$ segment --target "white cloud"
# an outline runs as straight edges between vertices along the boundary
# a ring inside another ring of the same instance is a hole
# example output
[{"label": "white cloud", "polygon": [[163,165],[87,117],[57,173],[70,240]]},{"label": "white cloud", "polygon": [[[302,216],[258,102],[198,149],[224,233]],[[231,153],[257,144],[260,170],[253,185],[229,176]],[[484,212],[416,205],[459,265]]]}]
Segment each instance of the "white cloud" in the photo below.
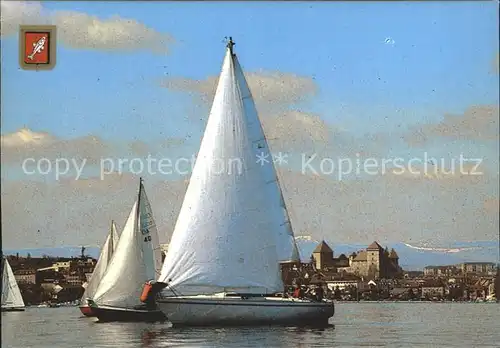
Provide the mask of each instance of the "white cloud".
[{"label": "white cloud", "polygon": [[437,137],[443,137],[460,140],[496,140],[499,136],[499,110],[497,105],[483,105],[470,107],[461,115],[453,115],[447,114],[439,124],[428,124],[412,128],[405,138],[410,145],[422,145],[431,139]]},{"label": "white cloud", "polygon": [[[244,73],[256,104],[257,108],[261,109],[267,106],[275,104],[293,104],[304,100],[316,94],[319,89],[312,78],[280,72],[259,71],[255,72]],[[204,80],[195,80],[183,78],[165,78],[160,81],[160,85],[166,88],[195,94],[201,97],[203,101],[207,103],[211,102],[215,94],[218,77],[212,76]]]},{"label": "white cloud", "polygon": [[304,234],[311,235],[317,239],[326,239],[343,243],[366,243],[371,240],[401,241],[403,240],[416,242],[431,241],[435,243],[452,241],[483,240],[494,240],[498,237],[499,219],[498,214],[487,213],[482,207],[484,198],[498,193],[498,178],[493,176],[470,177],[464,176],[449,180],[406,179],[400,176],[378,176],[365,180],[353,180],[338,182],[322,176],[305,176],[293,173],[283,174],[283,180],[286,190],[287,202],[292,209],[291,216],[297,235]]},{"label": "white cloud", "polygon": [[[245,73],[254,100],[262,121],[264,130],[269,141],[280,148],[290,150],[300,148],[312,149],[315,142],[324,143],[330,139],[333,130],[316,114],[297,110],[288,110],[289,106],[307,99],[315,95],[318,89],[312,78],[279,72],[260,71],[256,72]],[[218,77],[212,76],[202,80],[197,80],[174,78],[165,78],[160,82],[161,86],[173,90],[186,92],[191,94],[195,97],[199,97],[203,104],[207,104],[212,101],[215,93]]]},{"label": "white cloud", "polygon": [[99,159],[113,154],[113,147],[97,136],[90,135],[71,139],[62,139],[45,132],[38,132],[23,128],[15,132],[7,134],[1,136],[1,159],[4,164],[20,163],[27,158],[47,158],[52,160],[58,158],[72,158],[79,160],[85,158],[91,163],[97,163]]},{"label": "white cloud", "polygon": [[35,132],[27,128],[21,128],[21,129],[13,133],[6,134],[1,136],[1,143],[2,147],[11,148],[26,146],[42,146],[56,141],[56,138],[48,133],[44,132]]},{"label": "white cloud", "polygon": [[47,24],[42,5],[38,2],[8,1],[2,0],[0,3],[0,10],[1,35],[4,36],[17,34],[19,29],[19,25],[24,24]]},{"label": "white cloud", "polygon": [[53,13],[52,18],[53,23],[57,25],[58,31],[58,35],[62,43],[69,47],[79,49],[90,49],[120,51],[150,50],[156,53],[164,53],[168,52],[169,45],[173,42],[173,38],[166,34],[160,33],[135,20],[123,18],[116,16],[106,19],[102,19],[83,13],[71,11],[58,11]]},{"label": "white cloud", "polygon": [[[390,175],[374,177],[369,180],[352,180],[339,182],[327,176],[309,176],[289,171],[281,171],[280,179],[296,236],[308,236],[316,240],[326,239],[335,243],[368,243],[373,240],[394,241],[406,241],[419,244],[426,242],[437,244],[451,241],[494,240],[498,235],[498,214],[491,214],[491,206],[498,203],[498,182],[496,177],[486,175],[474,180],[464,177],[453,180],[419,180]],[[85,180],[62,180],[54,184],[28,181],[2,181],[2,200],[4,243],[8,248],[100,244],[112,218],[122,226],[135,197],[139,179],[130,174],[106,176],[101,182],[98,177]],[[146,187],[161,236],[161,242],[167,242],[173,230],[188,180],[168,181],[156,181],[146,178]]]},{"label": "white cloud", "polygon": [[[24,160],[28,158],[40,159],[44,158],[54,161],[58,158],[65,158],[70,161],[73,159],[79,163],[85,159],[87,165],[94,165],[100,163],[101,159],[106,158],[112,159],[116,162],[118,159],[145,158],[149,154],[154,154],[160,152],[165,152],[167,147],[170,155],[175,147],[179,147],[183,144],[182,139],[172,138],[168,138],[161,142],[146,143],[138,140],[134,140],[130,142],[113,142],[106,140],[94,135],[90,135],[67,139],[60,138],[49,133],[34,131],[27,128],[23,128],[15,132],[1,135],[1,163],[7,166],[12,165],[19,167]],[[69,175],[75,174],[72,171]]]},{"label": "white cloud", "polygon": [[427,165],[414,166],[401,168],[394,168],[388,172],[393,176],[398,176],[403,179],[422,180],[466,180],[471,183],[481,181],[484,174],[485,176],[485,166],[480,163],[474,163],[468,162],[460,163],[458,160],[452,164],[450,162],[447,167],[440,164],[435,164],[427,163]]},{"label": "white cloud", "polygon": [[[112,218],[122,228],[137,194],[138,178],[130,174],[116,175],[106,175],[102,181],[97,177],[80,180],[62,180],[54,184],[32,181],[10,181],[2,180],[2,212],[3,244],[12,248],[45,247],[67,245],[101,245]],[[155,184],[146,180],[145,185],[148,196],[151,201],[161,237],[161,242],[165,242],[167,237],[172,231],[174,221],[180,207],[186,184],[182,181],[167,181]]]},{"label": "white cloud", "polygon": [[58,29],[57,35],[59,42],[71,48],[116,51],[148,50],[157,53],[167,53],[173,41],[172,37],[165,33],[161,33],[135,20],[115,16],[105,19],[80,12],[72,11],[49,11],[43,8],[40,2],[1,1],[1,12],[2,36],[17,34],[20,24],[56,24]]},{"label": "white cloud", "polygon": [[269,139],[283,139],[310,140],[318,142],[325,142],[329,140],[331,131],[328,125],[316,114],[293,110],[287,112],[281,113],[275,116],[267,116],[262,118],[263,122],[263,126]]}]

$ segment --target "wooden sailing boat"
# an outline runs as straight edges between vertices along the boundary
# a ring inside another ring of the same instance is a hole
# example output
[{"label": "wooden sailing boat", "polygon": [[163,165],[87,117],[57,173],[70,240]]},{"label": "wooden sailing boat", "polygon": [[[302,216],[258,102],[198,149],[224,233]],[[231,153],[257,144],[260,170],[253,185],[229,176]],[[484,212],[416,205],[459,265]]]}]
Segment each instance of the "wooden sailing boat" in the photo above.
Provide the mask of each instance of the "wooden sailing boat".
[{"label": "wooden sailing boat", "polygon": [[96,265],[90,279],[85,288],[85,290],[80,302],[80,311],[86,316],[91,317],[95,316],[87,300],[92,299],[107,268],[111,260],[119,240],[116,224],[113,220],[111,223],[110,231],[102,248]]},{"label": "wooden sailing boat", "polygon": [[25,306],[20,290],[9,263],[6,257],[2,257],[2,290],[1,311],[25,311]]},{"label": "wooden sailing boat", "polygon": [[157,279],[162,265],[162,259],[157,230],[150,204],[143,186],[142,178],[140,180],[139,191],[137,200],[133,206],[115,251],[103,277],[100,282],[93,298],[88,302],[99,321],[161,321],[165,319],[164,313],[156,309],[154,301],[151,306],[141,304],[139,299],[144,282]]},{"label": "wooden sailing boat", "polygon": [[[280,261],[297,260],[299,256],[281,190],[272,161],[267,163],[256,161],[258,156],[269,155],[269,148],[247,83],[233,48],[234,43],[230,40],[228,45],[211,111],[198,155],[158,282],[152,286],[152,293],[163,287],[163,297],[157,300],[158,305],[174,326],[289,324],[299,325],[316,324],[325,325],[334,314],[334,302],[323,300],[317,302],[273,296],[283,289],[279,266]],[[213,168],[221,163],[227,166],[238,158],[244,167],[241,173],[231,167],[222,172]]]}]

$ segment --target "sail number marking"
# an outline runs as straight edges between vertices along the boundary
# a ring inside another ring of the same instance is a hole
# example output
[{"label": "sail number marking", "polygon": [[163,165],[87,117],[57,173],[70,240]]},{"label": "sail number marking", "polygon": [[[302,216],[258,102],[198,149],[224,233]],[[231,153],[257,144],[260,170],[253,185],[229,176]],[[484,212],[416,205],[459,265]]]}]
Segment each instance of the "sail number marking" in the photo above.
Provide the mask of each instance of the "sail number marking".
[{"label": "sail number marking", "polygon": [[151,236],[148,236],[144,237],[144,242],[148,242],[151,241]]}]

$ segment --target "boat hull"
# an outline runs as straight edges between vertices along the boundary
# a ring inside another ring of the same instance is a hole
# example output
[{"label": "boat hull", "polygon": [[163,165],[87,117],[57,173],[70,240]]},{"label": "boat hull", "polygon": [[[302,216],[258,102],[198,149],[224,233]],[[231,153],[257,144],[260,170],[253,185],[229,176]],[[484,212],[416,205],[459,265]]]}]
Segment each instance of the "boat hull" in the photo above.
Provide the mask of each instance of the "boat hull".
[{"label": "boat hull", "polygon": [[20,312],[25,311],[25,308],[23,307],[12,307],[10,308],[1,308],[1,312]]},{"label": "boat hull", "polygon": [[329,301],[316,302],[284,298],[263,297],[251,298],[220,298],[195,296],[166,297],[157,301],[159,307],[174,326],[247,326],[270,325],[311,326],[327,326],[329,318],[334,316],[334,303]]},{"label": "boat hull", "polygon": [[100,306],[96,307],[91,307],[95,317],[97,317],[99,322],[163,322],[167,320],[167,319],[163,312],[159,310],[141,310],[137,309],[123,308],[107,306]]},{"label": "boat hull", "polygon": [[93,308],[87,305],[88,306],[80,306],[79,308],[81,312],[84,316],[91,317],[95,317],[95,314]]}]

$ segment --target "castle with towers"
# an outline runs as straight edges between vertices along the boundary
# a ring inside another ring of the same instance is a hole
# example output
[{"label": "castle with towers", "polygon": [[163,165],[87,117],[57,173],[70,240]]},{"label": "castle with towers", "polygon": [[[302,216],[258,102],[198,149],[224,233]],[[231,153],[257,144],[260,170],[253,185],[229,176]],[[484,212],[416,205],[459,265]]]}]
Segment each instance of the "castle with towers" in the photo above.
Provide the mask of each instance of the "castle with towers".
[{"label": "castle with towers", "polygon": [[333,250],[329,247],[325,241],[322,241],[314,250],[311,257],[311,261],[315,269],[322,272],[346,274],[352,274],[369,279],[392,278],[396,278],[402,275],[402,270],[399,264],[399,259],[398,255],[394,249],[388,250],[387,246],[385,250],[380,244],[375,241],[366,248],[348,256],[341,254],[335,259]]}]

